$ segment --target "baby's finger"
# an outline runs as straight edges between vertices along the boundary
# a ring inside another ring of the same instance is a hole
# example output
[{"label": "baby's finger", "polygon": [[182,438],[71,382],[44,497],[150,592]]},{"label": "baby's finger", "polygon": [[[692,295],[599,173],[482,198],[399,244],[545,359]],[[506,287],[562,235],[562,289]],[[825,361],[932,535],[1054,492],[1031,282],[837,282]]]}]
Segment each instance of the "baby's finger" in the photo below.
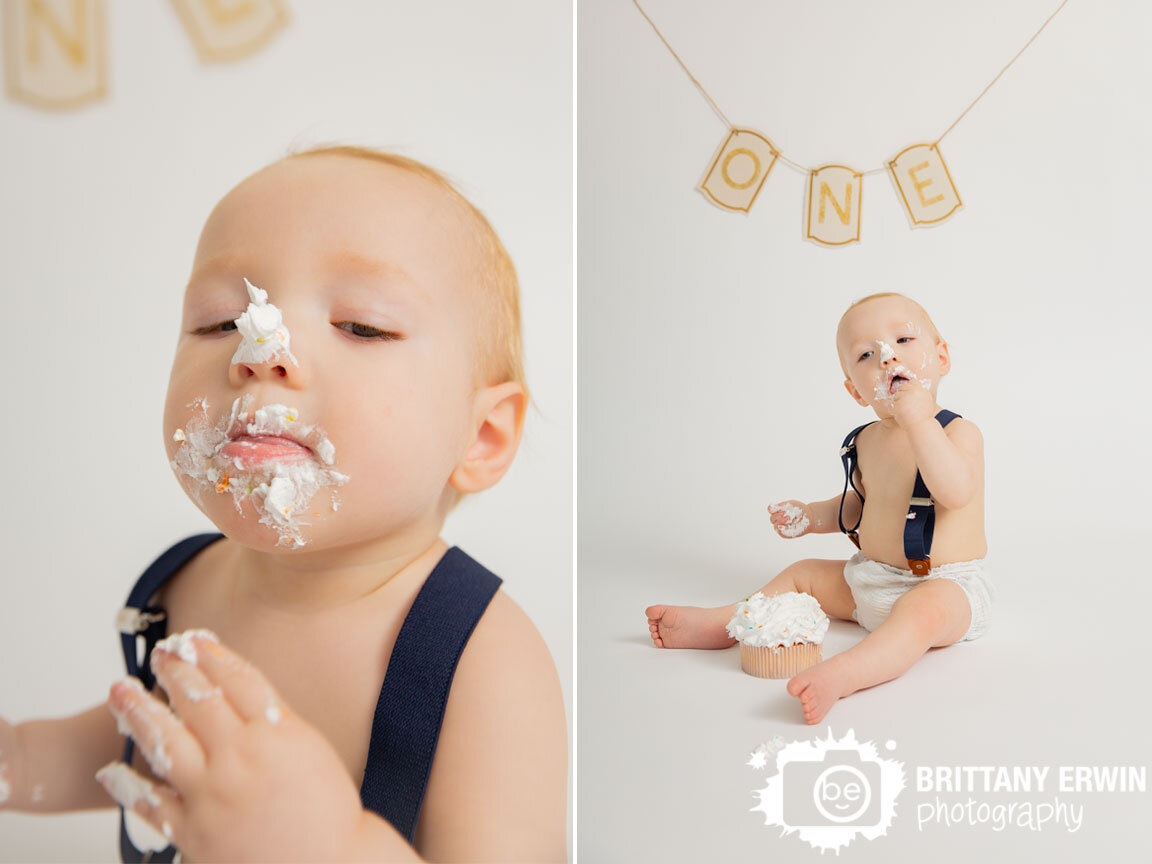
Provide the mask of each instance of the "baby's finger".
[{"label": "baby's finger", "polygon": [[286,708],[267,679],[257,668],[234,652],[217,642],[205,641],[198,662],[199,667],[211,682],[221,688],[241,719],[248,722],[266,722],[274,725],[280,723]]},{"label": "baby's finger", "polygon": [[152,654],[151,665],[159,683],[166,691],[174,711],[182,719],[185,726],[199,741],[206,753],[210,754],[235,736],[243,725],[243,719],[222,690],[211,681],[199,666],[203,656],[202,646],[210,644],[214,636],[206,631],[189,631],[183,634],[176,634],[158,643]]},{"label": "baby's finger", "polygon": [[134,844],[142,851],[161,851],[174,842],[183,823],[183,799],[171,786],[152,784],[123,762],[116,761],[100,769],[95,776],[108,793],[125,811],[125,826]]},{"label": "baby's finger", "polygon": [[115,682],[110,689],[108,704],[109,709],[116,718],[121,734],[131,735],[155,774],[182,786],[191,778],[199,775],[204,765],[204,752],[199,744],[170,709],[145,690],[138,678],[128,677]]}]

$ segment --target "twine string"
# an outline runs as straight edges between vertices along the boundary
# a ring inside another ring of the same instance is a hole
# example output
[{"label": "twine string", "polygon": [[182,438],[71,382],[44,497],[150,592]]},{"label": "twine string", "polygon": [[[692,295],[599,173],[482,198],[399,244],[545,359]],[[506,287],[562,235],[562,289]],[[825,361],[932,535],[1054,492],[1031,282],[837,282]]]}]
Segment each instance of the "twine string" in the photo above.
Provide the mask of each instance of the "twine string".
[{"label": "twine string", "polygon": [[[964,118],[1023,54],[1040,35],[1048,25],[1065,6],[1069,0],[1062,0],[1059,4],[1031,37],[992,79],[977,96],[934,141],[932,145],[938,145]],[[689,69],[664,36],[655,23],[641,6],[639,0],[632,0],[636,7],[700,93],[731,132],[736,132],[737,128],[728,118],[716,102]],[[778,152],[777,159],[784,164],[802,174],[811,174],[814,170]],[[859,173],[863,176],[886,172],[889,166],[886,165]]]}]

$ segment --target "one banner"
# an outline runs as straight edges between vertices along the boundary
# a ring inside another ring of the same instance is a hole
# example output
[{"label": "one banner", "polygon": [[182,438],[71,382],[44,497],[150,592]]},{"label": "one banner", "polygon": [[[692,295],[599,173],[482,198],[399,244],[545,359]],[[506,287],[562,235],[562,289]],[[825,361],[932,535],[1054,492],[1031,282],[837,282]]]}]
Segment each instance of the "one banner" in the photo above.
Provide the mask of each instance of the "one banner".
[{"label": "one banner", "polygon": [[264,46],[288,23],[288,13],[281,0],[171,0],[202,61],[208,63],[232,61],[249,56]]},{"label": "one banner", "polygon": [[3,4],[5,74],[9,97],[39,108],[58,109],[74,108],[102,99],[107,93],[105,46],[105,0],[7,0]]},{"label": "one banner", "polygon": [[714,203],[725,209],[748,211],[759,192],[778,155],[770,141],[759,133],[746,129],[733,129],[723,144],[699,187]]},{"label": "one banner", "polygon": [[918,144],[906,148],[887,164],[898,189],[913,227],[936,224],[946,219],[963,205],[946,165],[936,144]]},{"label": "one banner", "polygon": [[810,172],[807,201],[807,223],[806,238],[825,245],[842,245],[860,241],[860,225],[862,182],[862,175],[845,166],[826,165]]}]

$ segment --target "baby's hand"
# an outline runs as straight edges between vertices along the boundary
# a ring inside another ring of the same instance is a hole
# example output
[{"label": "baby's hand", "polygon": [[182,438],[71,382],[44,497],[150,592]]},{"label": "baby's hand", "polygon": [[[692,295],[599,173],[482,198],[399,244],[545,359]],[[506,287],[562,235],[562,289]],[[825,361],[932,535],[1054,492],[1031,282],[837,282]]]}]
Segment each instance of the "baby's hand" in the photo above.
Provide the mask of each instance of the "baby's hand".
[{"label": "baby's hand", "polygon": [[812,519],[808,506],[803,502],[795,500],[787,500],[777,504],[769,505],[768,509],[771,515],[771,522],[779,536],[790,539],[802,536],[810,531]]},{"label": "baby's hand", "polygon": [[893,395],[892,410],[893,417],[902,428],[907,428],[926,419],[932,419],[934,415],[935,400],[929,390],[923,386],[922,380],[905,380],[897,384],[897,389]]},{"label": "baby's hand", "polygon": [[[152,668],[170,700],[170,708],[145,690],[136,679],[125,679],[112,685],[108,708],[127,726],[155,773],[172,784],[153,785],[121,762],[104,767],[96,776],[111,795],[168,837],[188,859],[208,861],[301,860],[338,860],[341,851],[350,848],[364,814],[358,792],[336,752],[323,735],[287,707],[258,670],[203,631],[192,640],[196,655],[188,659],[161,649],[152,653]],[[133,778],[145,785],[133,790]]]}]

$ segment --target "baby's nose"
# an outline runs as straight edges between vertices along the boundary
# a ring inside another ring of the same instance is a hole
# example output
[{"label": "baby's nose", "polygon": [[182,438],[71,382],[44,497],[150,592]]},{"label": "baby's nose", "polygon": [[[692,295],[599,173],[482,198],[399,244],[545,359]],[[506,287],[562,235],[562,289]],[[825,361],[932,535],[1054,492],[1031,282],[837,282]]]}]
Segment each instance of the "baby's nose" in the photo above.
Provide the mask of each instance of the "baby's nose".
[{"label": "baby's nose", "polygon": [[232,362],[229,374],[231,382],[236,385],[240,385],[249,379],[254,378],[262,380],[297,379],[298,373],[289,370],[299,369],[281,355],[263,362],[249,361]]},{"label": "baby's nose", "polygon": [[235,322],[242,339],[231,360],[229,375],[232,384],[239,386],[252,377],[265,380],[289,379],[286,383],[290,386],[302,386],[298,361],[290,349],[291,336],[279,308],[269,302],[267,293],[245,280],[250,299],[248,307]]}]

